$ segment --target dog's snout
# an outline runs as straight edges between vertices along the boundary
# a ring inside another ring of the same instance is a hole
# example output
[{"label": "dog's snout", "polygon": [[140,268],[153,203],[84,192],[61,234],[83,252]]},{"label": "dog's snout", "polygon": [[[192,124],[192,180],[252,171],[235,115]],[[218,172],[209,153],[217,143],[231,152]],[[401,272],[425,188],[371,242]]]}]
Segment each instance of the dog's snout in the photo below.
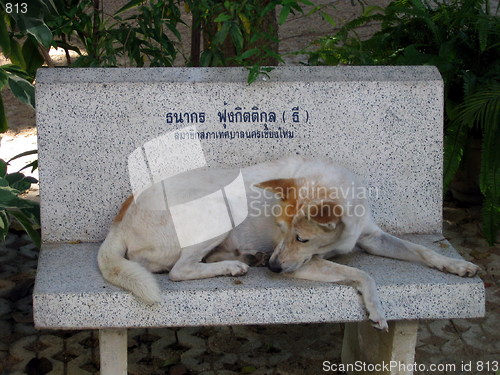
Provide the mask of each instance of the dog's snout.
[{"label": "dog's snout", "polygon": [[274,261],[269,261],[268,266],[268,268],[272,271],[276,273],[278,273],[282,272],[282,268],[280,264],[278,262]]}]

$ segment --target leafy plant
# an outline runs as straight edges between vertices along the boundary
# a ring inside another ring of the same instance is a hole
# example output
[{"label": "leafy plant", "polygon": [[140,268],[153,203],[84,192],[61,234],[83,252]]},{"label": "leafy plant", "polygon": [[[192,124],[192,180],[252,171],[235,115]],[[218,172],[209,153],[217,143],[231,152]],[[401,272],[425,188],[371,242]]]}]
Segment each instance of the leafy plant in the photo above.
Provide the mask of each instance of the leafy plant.
[{"label": "leafy plant", "polygon": [[[39,206],[37,203],[19,196],[30,188],[32,183],[37,183],[37,180],[32,177],[26,176],[20,171],[13,173],[7,173],[7,169],[9,162],[17,158],[34,153],[37,151],[30,151],[18,155],[6,162],[0,158],[0,241],[4,241],[13,220],[17,221],[26,231],[37,247],[41,247],[41,242],[40,235],[37,230],[40,225],[39,219],[40,215],[39,210]],[[32,163],[24,168],[31,166],[35,170],[37,165]]]},{"label": "leafy plant", "polygon": [[[8,85],[14,95],[24,103],[34,108],[34,99],[35,95],[33,85],[27,80],[28,74],[16,65],[10,64],[0,66],[0,90],[1,90]],[[0,133],[5,132],[8,128],[7,119],[6,119],[3,101],[0,95]]]},{"label": "leafy plant", "polygon": [[[88,0],[79,1],[73,0],[54,0],[60,14],[46,22],[54,34],[54,44],[68,51],[74,49],[80,56],[74,63],[68,58],[71,66],[76,67],[118,66],[128,63],[132,65],[141,67],[146,64],[150,66],[172,66],[177,51],[171,37],[181,38],[176,26],[181,22],[179,9],[175,0],[164,1],[154,0],[144,1],[132,0],[113,15],[104,14],[100,8],[100,1]],[[136,10],[124,19],[121,15],[126,11],[132,9]],[[84,54],[78,46],[83,46]]]},{"label": "leafy plant", "polygon": [[[202,30],[204,38],[204,48],[198,61],[198,51],[192,51],[192,62],[196,61],[194,65],[209,66],[243,66],[249,69],[248,83],[255,81],[260,74],[267,74],[272,68],[268,67],[284,62],[278,51],[278,26],[284,23],[292,13],[304,13],[303,5],[315,6],[312,2],[308,0],[251,0],[245,1],[211,0],[186,1],[194,17],[194,30],[198,27]],[[318,10],[317,6],[311,12]],[[279,14],[275,14],[279,8]]]},{"label": "leafy plant", "polygon": [[[446,2],[418,0],[395,0],[384,10],[372,8],[360,17],[348,23],[332,36],[318,40],[316,50],[309,52],[310,64],[328,65],[347,64],[372,65],[434,65],[438,67],[445,84],[445,139],[444,184],[446,191],[460,166],[467,142],[471,139],[482,139],[482,160],[479,185],[485,198],[483,206],[483,224],[485,236],[490,244],[495,243],[495,235],[500,226],[500,155],[498,151],[500,128],[500,63],[500,22],[498,16],[490,12],[489,0],[451,0]],[[367,40],[363,40],[355,33],[358,27],[374,21],[381,22],[381,29]]]},{"label": "leafy plant", "polygon": [[[11,60],[12,64],[0,66],[0,90],[8,85],[14,95],[24,103],[34,108],[35,100],[33,81],[37,70],[45,63],[50,67],[54,67],[48,51],[51,46],[64,48],[71,66],[76,67],[117,66],[127,62],[135,66],[171,66],[177,51],[171,37],[181,38],[176,27],[180,20],[179,2],[174,0],[164,1],[155,0],[143,1],[133,0],[114,15],[105,15],[99,7],[99,0],[33,0],[23,3],[0,0],[0,47],[3,54]],[[0,97],[0,133],[8,129],[3,103]],[[135,7],[137,11],[123,20],[119,15],[126,10]],[[72,62],[68,55],[70,50],[76,51],[81,56]],[[83,46],[85,53],[79,49]]]},{"label": "leafy plant", "polygon": [[500,154],[498,150],[500,143],[500,80],[486,85],[472,93],[465,96],[464,101],[455,108],[455,116],[450,122],[445,140],[445,173],[444,178],[445,186],[449,186],[459,166],[467,140],[471,134],[481,130],[482,136],[481,170],[479,185],[481,191],[484,196],[483,207],[483,226],[486,237],[491,245],[496,241],[495,234],[500,226]]},{"label": "leafy plant", "polygon": [[[8,85],[14,95],[24,103],[34,108],[34,88],[32,84],[34,80],[36,71],[45,61],[46,51],[51,46],[52,35],[49,29],[45,24],[43,19],[46,14],[56,11],[51,0],[33,0],[24,7],[14,7],[17,3],[0,0],[0,48],[5,57],[9,58],[13,64],[0,66],[0,90]],[[0,97],[0,133],[8,129],[3,103]]]}]

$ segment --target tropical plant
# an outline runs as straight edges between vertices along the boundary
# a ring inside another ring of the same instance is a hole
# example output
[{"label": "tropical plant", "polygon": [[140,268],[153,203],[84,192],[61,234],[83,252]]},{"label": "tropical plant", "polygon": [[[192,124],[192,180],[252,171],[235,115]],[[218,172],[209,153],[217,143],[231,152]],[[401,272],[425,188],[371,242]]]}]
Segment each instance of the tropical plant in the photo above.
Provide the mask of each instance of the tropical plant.
[{"label": "tropical plant", "polygon": [[[495,242],[497,231],[500,227],[500,155],[498,151],[500,128],[500,24],[497,8],[492,10],[488,0],[452,0],[448,1],[396,0],[384,10],[372,8],[360,17],[348,23],[332,36],[320,39],[315,50],[308,52],[310,64],[329,65],[346,64],[369,65],[434,65],[438,67],[445,84],[445,139],[444,184],[446,191],[460,167],[468,140],[482,139],[482,156],[479,186],[484,197],[483,210],[483,223],[484,233],[490,245]],[[358,27],[374,21],[381,22],[381,29],[365,41],[355,33]]]},{"label": "tropical plant", "polygon": [[500,79],[481,87],[464,97],[464,101],[455,108],[456,115],[450,122],[445,140],[445,186],[449,186],[459,166],[468,138],[478,131],[482,133],[482,146],[479,187],[484,196],[483,207],[483,230],[489,243],[492,245],[496,239],[495,235],[500,227],[500,154],[498,150],[500,143]]},{"label": "tropical plant", "polygon": [[198,28],[203,32],[204,46],[203,51],[192,49],[191,64],[205,66],[244,66],[249,70],[248,83],[253,82],[261,74],[266,74],[273,69],[269,67],[284,62],[278,50],[279,41],[278,32],[278,26],[283,24],[291,14],[304,14],[304,6],[308,5],[312,7],[309,13],[320,11],[326,21],[333,22],[327,13],[322,11],[322,6],[315,6],[310,0],[257,0],[239,1],[217,0],[192,0],[186,2],[193,15],[193,34]]},{"label": "tropical plant", "polygon": [[[10,161],[36,152],[36,150],[22,153],[6,162],[0,158],[0,241],[4,241],[13,220],[19,223],[28,234],[37,247],[41,247],[41,242],[40,235],[38,231],[40,225],[39,218],[39,206],[36,202],[20,197],[20,195],[28,190],[33,183],[37,183],[36,179],[30,176],[26,176],[21,172],[24,168],[15,173],[7,173],[7,169]],[[25,168],[32,167],[32,171],[37,167],[36,163],[32,163]]]},{"label": "tropical plant", "polygon": [[[177,52],[171,36],[180,39],[176,24],[180,22],[179,1],[172,0],[168,1],[151,0],[146,1],[133,1],[113,15],[104,14],[100,8],[98,0],[31,0],[27,2],[0,0],[0,50],[12,63],[0,66],[0,90],[8,85],[14,95],[24,103],[34,108],[35,99],[33,82],[37,71],[44,63],[53,68],[53,63],[48,53],[50,46],[65,48],[70,66],[77,67],[116,66],[122,64],[120,59],[134,66],[171,66]],[[0,133],[8,129],[3,103],[0,97]],[[131,7],[136,7],[136,12],[123,20],[119,15]],[[69,58],[69,50],[75,51],[81,56],[74,61]],[[82,45],[85,52],[81,51]]]},{"label": "tropical plant", "polygon": [[[195,66],[242,66],[248,69],[248,83],[252,83],[261,75],[268,76],[273,66],[285,63],[283,56],[279,51],[279,41],[278,28],[288,20],[290,15],[308,16],[315,13],[319,14],[325,22],[335,27],[335,22],[327,10],[335,8],[334,2],[323,2],[318,5],[316,1],[304,0],[248,0],[244,1],[230,0],[185,0],[193,16],[191,64]],[[196,30],[202,30],[204,47],[200,52],[200,43],[197,37]],[[361,5],[364,0],[357,0]]]},{"label": "tropical plant", "polygon": [[[58,17],[48,18],[47,23],[54,35],[54,45],[65,49],[69,66],[75,67],[91,67],[104,66],[112,67],[128,64],[141,67],[146,64],[150,66],[172,66],[177,50],[172,39],[181,39],[176,26],[181,22],[177,0],[162,1],[157,0],[141,1],[133,0],[114,14],[105,14],[100,7],[101,1],[89,0],[78,1],[74,0],[53,0],[59,11]],[[73,63],[69,57],[68,50],[74,50],[80,55]],[[123,19],[123,13],[131,9],[135,10]]]},{"label": "tropical plant", "polygon": [[[242,2],[234,1],[210,0],[192,1],[191,6],[194,14],[198,14],[204,41],[204,47],[199,60],[199,66],[246,66],[251,69],[249,81],[255,80],[259,73],[259,67],[265,65],[270,66],[275,65],[282,60],[278,53],[278,21],[276,17],[276,7],[282,1],[255,0]],[[279,19],[279,23],[283,23],[291,9],[302,12],[298,2],[294,0],[287,13],[283,12]]]},{"label": "tropical plant", "polygon": [[[46,15],[57,12],[50,0],[33,0],[28,3],[11,2],[0,0],[0,48],[5,57],[9,58],[13,64],[0,65],[0,91],[7,85],[15,96],[24,103],[34,108],[34,88],[32,84],[34,80],[36,71],[44,62],[48,56],[47,51],[51,44],[52,36],[51,32],[43,20]],[[8,129],[3,103],[0,97],[0,133]]]}]

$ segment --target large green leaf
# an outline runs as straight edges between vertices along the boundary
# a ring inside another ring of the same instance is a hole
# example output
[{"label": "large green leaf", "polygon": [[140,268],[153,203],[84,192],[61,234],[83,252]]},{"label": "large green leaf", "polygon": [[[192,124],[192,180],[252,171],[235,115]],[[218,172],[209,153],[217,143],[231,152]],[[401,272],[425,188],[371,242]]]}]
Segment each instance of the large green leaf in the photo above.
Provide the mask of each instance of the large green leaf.
[{"label": "large green leaf", "polygon": [[44,58],[40,53],[37,45],[33,42],[31,38],[27,38],[27,39],[23,45],[22,50],[23,55],[25,62],[25,69],[30,77],[34,77],[36,73],[36,70],[42,66],[44,62]]},{"label": "large green leaf", "polygon": [[41,240],[40,235],[33,224],[33,223],[23,212],[17,211],[8,211],[9,215],[12,216],[18,221],[28,234],[36,246],[39,248],[41,247]]},{"label": "large green leaf", "polygon": [[38,24],[40,25],[33,26],[29,28],[26,30],[29,34],[33,35],[36,39],[43,47],[47,49],[51,47],[53,37],[51,32],[47,25],[43,24]]},{"label": "large green leaf", "polygon": [[493,85],[485,90],[475,94],[468,98],[475,107],[478,112],[478,121],[480,126],[484,129],[483,136],[483,143],[481,159],[480,188],[485,197],[483,208],[483,218],[484,234],[490,245],[493,245],[496,240],[496,235],[497,231],[500,227],[500,153],[498,149],[500,142],[500,85]]},{"label": "large green leaf", "polygon": [[25,175],[21,173],[17,172],[15,173],[6,174],[5,179],[13,189],[15,189],[20,192],[24,192],[26,190],[31,186],[31,182],[25,180]]},{"label": "large green leaf", "polygon": [[0,67],[0,90],[2,90],[7,83],[8,81],[8,73],[4,70],[5,65],[1,66]]},{"label": "large green leaf", "polygon": [[0,210],[0,241],[6,240],[5,239],[7,235],[10,224],[10,221],[7,214],[5,210]]},{"label": "large green leaf", "polygon": [[229,21],[233,18],[232,17],[230,14],[226,13],[221,13],[215,18],[213,22],[224,22]]},{"label": "large green leaf", "polygon": [[233,42],[235,46],[237,51],[241,51],[243,48],[244,41],[242,33],[240,28],[234,24],[233,24],[230,30],[230,35]]},{"label": "large green leaf", "polygon": [[3,208],[14,208],[18,207],[20,197],[19,199],[18,197],[19,191],[18,191],[14,189],[9,186],[0,186],[0,210],[3,206]]},{"label": "large green leaf", "polygon": [[57,4],[52,0],[36,0],[40,3],[44,5],[43,6],[47,9],[45,10],[47,13],[54,14],[59,14]]},{"label": "large green leaf", "polygon": [[283,6],[280,12],[278,19],[278,24],[280,25],[284,24],[284,23],[288,17],[291,11],[291,10],[290,6],[286,5],[284,6]]},{"label": "large green leaf", "polygon": [[243,60],[255,55],[255,54],[259,53],[260,50],[257,48],[253,48],[249,50],[247,50],[240,55],[240,58]]},{"label": "large green leaf", "polygon": [[132,0],[126,4],[115,13],[115,16],[126,11],[138,6],[140,4],[144,2],[144,0]]},{"label": "large green leaf", "polygon": [[443,185],[444,191],[447,191],[454,177],[460,166],[465,145],[467,140],[469,129],[468,125],[463,121],[457,119],[450,124],[447,130],[444,142],[444,168]]},{"label": "large green leaf", "polygon": [[11,193],[4,187],[0,187],[0,210],[3,209],[11,210],[16,209],[14,210],[23,209],[33,209],[33,202],[27,200],[17,196],[16,193]]},{"label": "large green leaf", "polygon": [[0,133],[4,132],[8,130],[8,126],[4,108],[3,100],[0,94]]},{"label": "large green leaf", "polygon": [[14,156],[8,160],[8,164],[9,163],[14,160],[18,159],[25,156],[33,155],[38,153],[38,150],[36,149],[32,150],[31,150],[23,152]]},{"label": "large green leaf", "polygon": [[4,16],[3,17],[1,13],[0,15],[0,48],[2,49],[3,53],[6,57],[10,55],[10,40],[6,22],[6,15]]},{"label": "large green leaf", "polygon": [[[5,176],[6,175],[7,169],[7,163],[2,159],[0,159],[0,186],[2,186],[1,183],[2,179],[3,181]],[[5,184],[4,186],[6,186]]]},{"label": "large green leaf", "polygon": [[20,100],[24,103],[29,105],[33,108],[35,108],[35,90],[33,85],[24,79],[10,73],[8,81],[9,86],[13,94]]},{"label": "large green leaf", "polygon": [[25,70],[23,69],[19,66],[12,64],[8,64],[0,66],[0,70],[3,70],[7,75],[7,81],[9,76],[8,73],[10,73],[25,79],[29,79],[29,77]]},{"label": "large green leaf", "polygon": [[488,196],[484,198],[482,212],[483,226],[483,230],[486,239],[491,246],[493,246],[497,240],[496,235],[497,232],[500,227],[500,202],[497,200],[496,202],[493,198]]},{"label": "large green leaf", "polygon": [[215,35],[212,41],[214,45],[222,44],[226,39],[231,27],[231,23],[230,22],[226,22],[224,23],[223,23],[220,29]]},{"label": "large green leaf", "polygon": [[19,45],[18,41],[12,38],[10,41],[11,43],[11,48],[9,57],[12,63],[22,68],[24,68],[25,64],[24,57],[22,53],[22,49],[20,43]]}]

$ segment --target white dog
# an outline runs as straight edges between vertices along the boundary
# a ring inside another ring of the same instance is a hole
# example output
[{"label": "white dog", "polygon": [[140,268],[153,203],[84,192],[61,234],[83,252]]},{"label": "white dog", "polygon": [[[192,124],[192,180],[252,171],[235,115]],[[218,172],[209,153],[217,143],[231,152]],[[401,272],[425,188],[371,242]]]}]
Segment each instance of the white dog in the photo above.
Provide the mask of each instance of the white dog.
[{"label": "white dog", "polygon": [[[220,218],[218,211],[204,201],[191,199],[209,195],[234,178],[241,171],[211,169],[187,173],[151,187],[137,197],[128,197],[114,221],[109,233],[99,250],[98,263],[104,278],[113,284],[128,290],[147,303],[161,302],[162,297],[153,273],[167,271],[171,280],[176,281],[206,278],[224,275],[243,275],[248,271],[248,264],[261,262],[263,253],[271,254],[268,264],[270,270],[299,278],[327,282],[351,282],[362,295],[370,319],[376,328],[386,330],[387,323],[377,295],[374,280],[363,271],[327,260],[336,255],[348,253],[357,245],[370,254],[423,263],[430,267],[462,276],[474,276],[480,268],[470,262],[445,257],[423,246],[402,240],[384,232],[373,221],[366,197],[361,194],[339,194],[349,190],[364,188],[352,173],[325,161],[310,161],[295,157],[285,159],[256,165],[241,170],[245,188],[247,217],[231,230],[200,242],[181,246],[179,225],[174,225],[171,197],[176,194],[185,200],[187,195],[194,203],[195,214],[185,218],[183,226],[196,226],[197,236],[205,224],[199,222],[200,217],[209,217],[216,224]],[[167,195],[170,209],[165,204]]]}]

